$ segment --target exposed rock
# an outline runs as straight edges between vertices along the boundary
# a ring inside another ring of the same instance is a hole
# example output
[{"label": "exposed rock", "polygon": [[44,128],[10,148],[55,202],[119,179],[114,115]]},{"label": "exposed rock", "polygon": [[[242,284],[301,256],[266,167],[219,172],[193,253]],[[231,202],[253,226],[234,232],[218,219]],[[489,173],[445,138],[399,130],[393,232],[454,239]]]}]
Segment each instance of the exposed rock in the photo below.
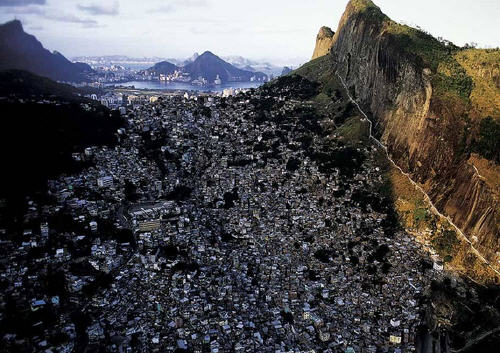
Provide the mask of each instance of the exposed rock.
[{"label": "exposed rock", "polygon": [[[498,195],[468,161],[468,154],[464,152],[464,144],[470,147],[471,131],[477,130],[477,121],[465,118],[476,115],[473,111],[479,103],[476,98],[471,105],[471,93],[476,85],[469,73],[476,67],[469,64],[466,69],[455,58],[464,51],[450,44],[443,44],[424,32],[392,22],[370,0],[351,0],[348,5],[334,36],[327,67],[341,75],[355,97],[366,112],[371,113],[377,135],[386,146],[394,161],[416,181],[421,184],[441,213],[447,214],[495,269],[499,269],[500,240],[499,236],[500,208]],[[491,83],[487,88],[498,93],[499,88]],[[453,82],[460,82],[457,88]],[[500,175],[492,172],[497,179]],[[317,73],[315,77],[323,77]]]},{"label": "exposed rock", "polygon": [[313,59],[326,55],[330,50],[332,46],[333,42],[334,32],[328,27],[322,26],[317,36],[315,49],[312,58]]}]

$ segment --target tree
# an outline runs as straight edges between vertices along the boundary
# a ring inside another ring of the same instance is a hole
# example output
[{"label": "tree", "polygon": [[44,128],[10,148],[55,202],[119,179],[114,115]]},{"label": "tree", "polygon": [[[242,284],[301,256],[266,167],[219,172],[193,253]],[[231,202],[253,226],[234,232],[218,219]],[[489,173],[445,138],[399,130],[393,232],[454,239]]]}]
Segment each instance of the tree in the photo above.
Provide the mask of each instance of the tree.
[{"label": "tree", "polygon": [[490,117],[487,117],[480,122],[479,134],[479,138],[477,142],[474,147],[474,150],[482,156],[488,159],[500,162],[500,121],[494,119]]}]

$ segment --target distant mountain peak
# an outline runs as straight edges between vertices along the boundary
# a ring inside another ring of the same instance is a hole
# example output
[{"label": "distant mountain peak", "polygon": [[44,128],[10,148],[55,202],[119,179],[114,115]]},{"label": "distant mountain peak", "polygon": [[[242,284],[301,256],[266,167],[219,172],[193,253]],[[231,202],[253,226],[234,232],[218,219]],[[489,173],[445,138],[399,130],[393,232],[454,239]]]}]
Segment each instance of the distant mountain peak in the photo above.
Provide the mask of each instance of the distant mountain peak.
[{"label": "distant mountain peak", "polygon": [[350,17],[354,15],[362,13],[371,15],[371,17],[380,21],[384,20],[389,19],[382,11],[377,5],[375,5],[373,1],[369,0],[350,0],[342,17],[339,25],[339,29],[343,23]]},{"label": "distant mountain peak", "polygon": [[374,4],[374,2],[370,0],[350,0],[347,6],[352,8],[358,11],[363,11],[369,8],[375,8],[379,10],[380,10],[380,8]]},{"label": "distant mountain peak", "polygon": [[24,31],[21,21],[16,19],[0,25],[0,70],[7,70],[11,69],[26,70],[41,76],[48,77],[54,80],[61,81],[80,82],[88,80],[88,69],[72,63],[57,51],[51,52],[43,47],[36,37]]},{"label": "distant mountain peak", "polygon": [[162,61],[157,63],[152,67],[147,70],[150,71],[157,73],[155,74],[162,74],[167,75],[171,74],[180,68],[176,65],[168,61]]},{"label": "distant mountain peak", "polygon": [[225,61],[221,58],[210,51],[206,51],[197,58],[197,59],[183,68],[184,71],[190,74],[192,78],[203,77],[212,83],[218,78],[223,82],[251,81],[252,77],[263,81],[267,76],[263,73],[240,69]]},{"label": "distant mountain peak", "polygon": [[0,25],[0,28],[6,28],[19,31],[24,31],[23,28],[21,21],[17,19],[15,19]]},{"label": "distant mountain peak", "polygon": [[200,56],[198,52],[195,52],[193,55],[182,62],[181,65],[182,66],[188,65],[188,64],[193,62]]},{"label": "distant mountain peak", "polygon": [[210,51],[205,51],[204,53],[200,55],[197,59],[199,58],[206,57],[217,57],[218,59],[218,56],[217,56]]}]

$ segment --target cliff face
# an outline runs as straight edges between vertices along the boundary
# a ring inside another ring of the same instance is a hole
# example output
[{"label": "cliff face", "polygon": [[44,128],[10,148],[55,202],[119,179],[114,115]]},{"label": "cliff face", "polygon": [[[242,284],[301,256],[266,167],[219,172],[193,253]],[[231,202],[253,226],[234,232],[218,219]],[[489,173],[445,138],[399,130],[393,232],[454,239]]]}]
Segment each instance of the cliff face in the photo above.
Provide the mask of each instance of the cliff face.
[{"label": "cliff face", "polygon": [[[341,75],[354,96],[366,112],[372,115],[376,134],[388,149],[390,155],[398,165],[423,187],[441,213],[448,215],[486,259],[496,268],[500,270],[500,239],[499,235],[500,207],[498,192],[491,184],[500,177],[494,161],[490,161],[491,168],[485,167],[485,175],[480,174],[473,160],[469,157],[485,106],[496,99],[486,98],[482,108],[481,100],[474,96],[478,87],[486,86],[484,95],[498,94],[500,87],[496,84],[498,68],[487,71],[484,65],[477,65],[483,72],[474,77],[474,65],[463,65],[463,60],[458,58],[465,52],[451,44],[444,44],[424,33],[391,21],[370,0],[352,0],[348,5],[333,39],[330,49],[332,70]],[[491,83],[477,80],[481,75],[491,77]],[[491,105],[487,113],[496,114]]]},{"label": "cliff face", "polygon": [[316,39],[316,44],[312,58],[312,60],[325,55],[329,53],[329,51],[332,46],[333,42],[334,33],[329,27],[321,27]]}]

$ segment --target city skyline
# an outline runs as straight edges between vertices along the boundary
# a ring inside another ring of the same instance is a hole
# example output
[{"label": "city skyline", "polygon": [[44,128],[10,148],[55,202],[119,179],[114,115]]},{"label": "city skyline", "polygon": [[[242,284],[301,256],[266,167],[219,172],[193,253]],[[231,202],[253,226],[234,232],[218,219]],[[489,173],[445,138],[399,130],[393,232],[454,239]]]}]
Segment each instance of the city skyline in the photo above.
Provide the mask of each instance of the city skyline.
[{"label": "city skyline", "polygon": [[[27,32],[34,35],[50,50],[58,50],[68,57],[87,55],[113,55],[173,57],[182,58],[208,50],[220,55],[239,55],[253,59],[267,59],[279,64],[298,63],[309,60],[314,47],[314,40],[320,25],[331,26],[334,31],[347,3],[347,0],[321,0],[302,2],[296,0],[267,2],[260,0],[249,2],[236,2],[208,0],[182,0],[137,2],[128,0],[98,2],[81,0],[70,1],[50,0],[0,0],[0,21],[5,22],[15,19],[21,20]],[[500,43],[495,19],[500,13],[500,3],[490,0],[471,2],[445,0],[438,3],[428,0],[417,2],[405,1],[405,6],[401,6],[401,1],[391,0],[379,0],[375,2],[390,18],[411,25],[417,24],[434,36],[448,39],[458,45],[463,45],[481,37],[480,47],[498,47]]]}]

